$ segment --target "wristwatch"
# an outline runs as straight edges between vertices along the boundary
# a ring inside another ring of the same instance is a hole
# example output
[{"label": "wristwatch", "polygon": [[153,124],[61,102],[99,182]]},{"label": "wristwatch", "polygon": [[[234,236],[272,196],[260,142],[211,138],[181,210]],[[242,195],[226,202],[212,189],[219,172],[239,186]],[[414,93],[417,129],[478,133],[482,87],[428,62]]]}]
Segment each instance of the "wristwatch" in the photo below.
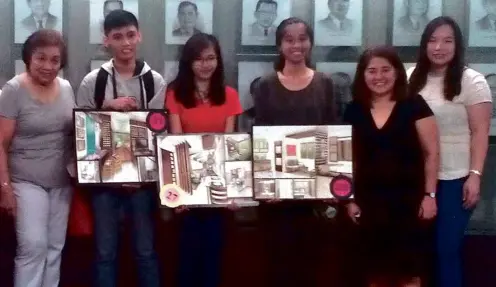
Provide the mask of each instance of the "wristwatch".
[{"label": "wristwatch", "polygon": [[434,192],[430,192],[432,193],[425,193],[425,196],[428,196],[432,198],[436,198],[436,193]]}]

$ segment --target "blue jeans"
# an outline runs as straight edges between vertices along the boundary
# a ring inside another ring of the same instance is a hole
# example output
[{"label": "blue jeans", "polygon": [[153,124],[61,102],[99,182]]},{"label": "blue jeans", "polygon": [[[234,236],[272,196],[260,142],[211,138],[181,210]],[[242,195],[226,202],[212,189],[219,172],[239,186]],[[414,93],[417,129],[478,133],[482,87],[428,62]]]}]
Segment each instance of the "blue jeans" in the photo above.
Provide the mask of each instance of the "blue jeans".
[{"label": "blue jeans", "polygon": [[194,209],[185,212],[181,226],[179,248],[179,287],[220,287],[221,275],[224,228],[224,215],[223,210],[213,209]]},{"label": "blue jeans", "polygon": [[473,210],[468,210],[463,207],[463,188],[466,178],[451,180],[440,180],[438,184],[437,197],[438,212],[436,226],[437,270],[437,287],[459,287],[463,286],[462,249],[465,230],[467,226]]},{"label": "blue jeans", "polygon": [[119,234],[120,228],[120,216],[123,207],[128,213],[132,223],[132,232],[135,258],[138,269],[139,282],[139,286],[148,287],[159,287],[159,276],[157,255],[154,246],[154,225],[153,216],[155,209],[155,194],[150,190],[139,190],[132,192],[127,192],[123,190],[110,188],[96,188],[92,190],[92,202],[95,221],[94,227],[96,246],[96,261],[95,265],[96,279],[95,286],[112,287],[116,286],[118,249]]}]

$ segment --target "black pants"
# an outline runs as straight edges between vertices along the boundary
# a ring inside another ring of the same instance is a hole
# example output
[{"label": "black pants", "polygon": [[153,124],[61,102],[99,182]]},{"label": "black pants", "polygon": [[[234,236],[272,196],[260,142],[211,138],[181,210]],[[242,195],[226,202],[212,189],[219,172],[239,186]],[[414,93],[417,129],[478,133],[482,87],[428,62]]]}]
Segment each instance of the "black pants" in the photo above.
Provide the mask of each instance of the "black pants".
[{"label": "black pants", "polygon": [[317,220],[312,212],[312,208],[308,206],[304,206],[280,204],[276,203],[261,207],[261,218],[263,223],[265,236],[267,263],[266,268],[267,276],[266,287],[283,286],[297,286],[314,287],[317,283],[317,279],[318,259],[317,254],[319,243]]}]

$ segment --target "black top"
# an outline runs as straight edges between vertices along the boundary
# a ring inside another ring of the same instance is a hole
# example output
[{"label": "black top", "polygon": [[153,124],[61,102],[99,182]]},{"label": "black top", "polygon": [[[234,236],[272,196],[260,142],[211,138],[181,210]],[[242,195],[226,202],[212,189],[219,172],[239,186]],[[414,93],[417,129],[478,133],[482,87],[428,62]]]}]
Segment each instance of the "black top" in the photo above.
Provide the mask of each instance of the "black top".
[{"label": "black top", "polygon": [[434,115],[421,96],[400,101],[396,103],[388,119],[382,128],[378,129],[373,119],[370,109],[356,102],[352,102],[347,106],[344,116],[344,121],[353,125],[353,155],[355,199],[361,208],[375,204],[379,201],[383,204],[388,202],[399,207],[404,201],[413,206],[411,210],[417,209],[424,195],[425,183],[423,151],[415,124],[417,120]]},{"label": "black top", "polygon": [[274,125],[284,126],[291,125],[319,125],[336,124],[338,120],[336,113],[336,105],[333,93],[333,84],[331,79],[321,72],[315,72],[313,79],[308,86],[301,90],[297,91],[291,91],[284,87],[280,81],[276,73],[263,77],[255,88],[253,93],[255,113],[255,125],[263,125],[267,126]]},{"label": "black top", "polygon": [[[255,116],[255,121],[254,125],[271,126],[314,125],[329,125],[338,123],[335,106],[335,101],[333,93],[333,84],[331,79],[321,72],[315,72],[312,80],[308,86],[301,90],[297,91],[291,91],[284,87],[280,81],[276,73],[271,74],[261,78],[253,93]],[[313,213],[312,204],[307,203],[297,204],[294,202],[286,202],[286,204],[277,204],[280,206],[286,207],[291,206],[291,208],[286,210],[294,216],[305,214],[310,215]],[[269,205],[270,212],[274,211],[273,205]]]}]

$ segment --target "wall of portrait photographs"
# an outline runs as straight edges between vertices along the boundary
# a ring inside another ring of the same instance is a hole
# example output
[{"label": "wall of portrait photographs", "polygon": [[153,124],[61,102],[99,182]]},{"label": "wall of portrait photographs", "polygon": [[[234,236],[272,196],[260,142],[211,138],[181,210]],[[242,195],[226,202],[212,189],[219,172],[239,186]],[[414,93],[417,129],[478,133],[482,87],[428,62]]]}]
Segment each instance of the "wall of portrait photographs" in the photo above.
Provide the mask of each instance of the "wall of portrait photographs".
[{"label": "wall of portrait photographs", "polygon": [[[114,9],[126,9],[136,14],[140,21],[143,38],[140,54],[153,68],[163,74],[166,79],[171,80],[176,73],[178,52],[192,31],[211,32],[219,38],[223,51],[227,82],[239,89],[242,105],[248,111],[252,104],[249,85],[260,76],[271,71],[277,51],[274,45],[275,28],[285,17],[294,16],[304,19],[315,28],[316,45],[313,51],[313,61],[317,69],[333,75],[341,110],[350,98],[349,85],[354,75],[354,67],[358,56],[363,48],[373,45],[388,44],[395,45],[405,63],[414,63],[417,52],[420,34],[427,21],[441,14],[452,16],[462,27],[466,38],[468,63],[485,74],[491,86],[496,90],[496,31],[489,15],[495,12],[494,1],[474,0],[312,0],[275,0],[277,5],[267,3],[258,5],[257,0],[190,0],[194,5],[189,4],[184,0],[7,0],[0,0],[0,85],[24,69],[21,60],[22,43],[31,32],[41,27],[56,29],[63,32],[68,45],[69,54],[68,65],[61,75],[70,81],[76,90],[86,73],[109,58],[101,43],[101,22],[106,13]],[[483,186],[482,201],[472,217],[471,232],[481,233],[488,232],[496,234],[496,183],[491,179],[496,172],[496,148],[492,137]],[[240,128],[249,127],[252,119],[249,112],[240,117]],[[36,21],[35,14],[44,14],[43,21]],[[344,20],[336,22],[333,15],[340,15]],[[496,127],[491,131],[496,136]],[[194,13],[194,6],[200,13]]]}]

